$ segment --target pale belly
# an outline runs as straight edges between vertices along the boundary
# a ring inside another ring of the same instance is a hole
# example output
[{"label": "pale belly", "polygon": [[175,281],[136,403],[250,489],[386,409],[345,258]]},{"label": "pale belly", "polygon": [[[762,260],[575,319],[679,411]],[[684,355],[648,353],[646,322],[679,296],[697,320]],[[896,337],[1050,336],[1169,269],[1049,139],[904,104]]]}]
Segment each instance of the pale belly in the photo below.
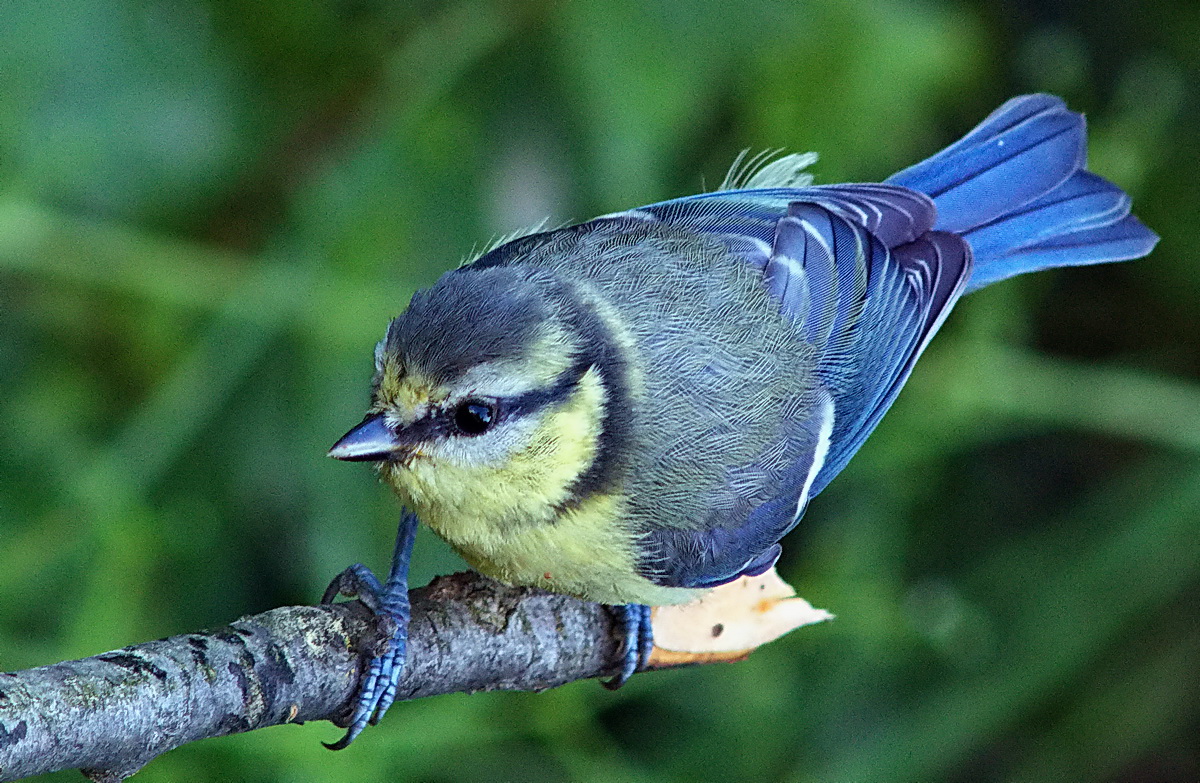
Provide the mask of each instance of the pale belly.
[{"label": "pale belly", "polygon": [[536,587],[606,604],[637,603],[651,605],[680,604],[695,600],[708,590],[670,587],[655,584],[638,573],[631,541],[621,535],[622,529],[611,521],[607,498],[594,498],[577,510],[564,513],[552,520],[503,530],[487,525],[463,524],[463,518],[445,519],[430,509],[426,519],[431,528],[455,548],[474,569],[507,584]]}]

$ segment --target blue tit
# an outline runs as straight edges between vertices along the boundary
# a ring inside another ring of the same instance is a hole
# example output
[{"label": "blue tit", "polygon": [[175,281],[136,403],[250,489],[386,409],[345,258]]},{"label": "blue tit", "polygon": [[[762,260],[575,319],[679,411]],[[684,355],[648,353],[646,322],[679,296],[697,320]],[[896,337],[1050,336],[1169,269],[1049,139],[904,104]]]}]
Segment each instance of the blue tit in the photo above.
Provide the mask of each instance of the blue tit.
[{"label": "blue tit", "polygon": [[962,294],[1018,274],[1047,268],[1140,258],[1151,251],[1158,237],[1130,214],[1129,196],[1085,167],[1085,121],[1053,95],[1029,95],[1005,103],[957,143],[878,184],[813,185],[799,172],[808,159],[795,155],[733,176],[718,190],[602,216],[580,224],[515,238],[444,276],[431,288],[417,293],[377,346],[370,413],[329,451],[337,459],[372,461],[406,507],[391,575],[383,585],[361,565],[347,570],[332,591],[364,596],[401,626],[390,651],[371,665],[344,746],[391,703],[404,658],[407,563],[417,517],[481,572],[508,584],[533,586],[619,607],[628,642],[619,684],[639,667],[651,645],[647,606],[689,602],[717,585],[770,568],[809,502],[840,472],[890,407],[926,345]]}]

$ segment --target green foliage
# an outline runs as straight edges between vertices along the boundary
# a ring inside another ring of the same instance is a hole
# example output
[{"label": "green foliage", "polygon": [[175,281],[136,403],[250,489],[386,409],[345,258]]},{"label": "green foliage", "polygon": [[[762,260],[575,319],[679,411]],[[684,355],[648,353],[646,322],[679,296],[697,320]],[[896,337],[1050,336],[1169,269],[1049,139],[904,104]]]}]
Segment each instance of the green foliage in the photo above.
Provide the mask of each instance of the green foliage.
[{"label": "green foliage", "polygon": [[[817,182],[877,179],[940,148],[1012,94],[1047,88],[1090,114],[1093,168],[1132,190],[1138,214],[1164,237],[1151,258],[1122,266],[1057,271],[996,286],[963,302],[877,433],[791,537],[782,569],[808,599],[839,614],[837,622],[795,633],[742,664],[640,676],[616,695],[584,682],[551,693],[457,696],[399,705],[349,751],[333,755],[316,743],[339,735],[330,724],[280,728],[189,746],[153,762],[139,780],[719,781],[1192,781],[1198,779],[1200,541],[1200,256],[1188,239],[1197,217],[1200,10],[1194,4],[1105,2],[1040,8],[913,0],[872,3],[607,0],[545,4],[473,0],[445,3],[82,0],[68,5],[13,0],[0,5],[0,447],[0,670],[20,669],[225,622],[243,613],[316,599],[328,578],[353,560],[384,566],[398,508],[368,470],[327,461],[323,451],[363,413],[373,344],[413,291],[490,239],[548,216],[552,224],[685,194],[717,181],[741,147],[821,151]],[[417,580],[459,567],[441,542],[424,535],[417,544]]]}]

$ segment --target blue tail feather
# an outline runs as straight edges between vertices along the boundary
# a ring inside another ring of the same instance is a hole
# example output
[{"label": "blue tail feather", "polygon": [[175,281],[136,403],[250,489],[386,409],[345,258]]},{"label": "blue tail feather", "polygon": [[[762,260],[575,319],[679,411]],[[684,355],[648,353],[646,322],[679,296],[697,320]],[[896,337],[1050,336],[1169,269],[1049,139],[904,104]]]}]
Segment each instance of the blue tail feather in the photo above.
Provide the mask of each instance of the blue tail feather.
[{"label": "blue tail feather", "polygon": [[1061,99],[1046,95],[1028,95],[1009,100],[963,138],[933,156],[890,177],[886,182],[915,189],[931,196],[938,211],[936,229],[959,233],[971,243],[975,264],[966,292],[1020,274],[1057,266],[1089,264],[1137,258],[1151,251],[1159,237],[1129,215],[1130,198],[1114,184],[1086,170],[1086,125],[1082,115],[1068,111]]},{"label": "blue tail feather", "polygon": [[935,156],[889,177],[887,182],[915,189],[931,196],[939,212],[935,229],[960,233],[1008,213],[1053,189],[1066,180],[1083,165],[1085,153],[1085,124],[1082,116],[1068,111],[1058,99],[1043,101],[1044,96],[1032,96],[1037,112],[1019,111],[1027,99],[1013,99],[991,115],[963,139]]},{"label": "blue tail feather", "polygon": [[[1066,110],[1066,104],[1061,98],[1047,94],[1031,94],[1010,99],[992,112],[974,128],[958,140],[906,171],[912,171],[926,164],[952,157],[965,150],[979,146],[997,134],[1009,130],[1041,113]],[[893,176],[904,175],[904,170]]]},{"label": "blue tail feather", "polygon": [[1130,212],[1130,200],[1128,195],[1099,176],[1086,171],[1079,171],[1062,185],[1016,211],[988,224],[963,232],[977,256],[987,257],[1007,255],[1020,248],[1036,244],[1060,233],[1072,232],[1110,224],[1119,220]]},{"label": "blue tail feather", "polygon": [[1064,266],[1086,265],[1139,258],[1148,254],[1158,241],[1158,236],[1132,215],[1128,215],[1114,223],[1057,235],[1043,242],[1019,249],[1006,256],[990,259],[992,263],[976,267],[965,291],[969,293],[986,285],[1026,272]]}]

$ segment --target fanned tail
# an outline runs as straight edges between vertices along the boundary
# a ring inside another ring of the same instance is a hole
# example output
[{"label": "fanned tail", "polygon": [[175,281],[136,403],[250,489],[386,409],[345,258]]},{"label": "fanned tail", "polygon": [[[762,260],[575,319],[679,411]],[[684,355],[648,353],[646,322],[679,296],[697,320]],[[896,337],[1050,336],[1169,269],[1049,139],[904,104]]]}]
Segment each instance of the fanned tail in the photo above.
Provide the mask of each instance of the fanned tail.
[{"label": "fanned tail", "polygon": [[1086,126],[1083,116],[1068,110],[1061,98],[1039,94],[1017,97],[1005,103],[959,141],[931,157],[890,177],[886,182],[924,192],[932,198],[938,210],[936,229],[960,234],[971,244],[976,265],[966,288],[967,292],[1015,275],[1053,267],[1127,260],[1147,255],[1159,238],[1129,213],[1131,199],[1115,185],[1086,170]]}]

